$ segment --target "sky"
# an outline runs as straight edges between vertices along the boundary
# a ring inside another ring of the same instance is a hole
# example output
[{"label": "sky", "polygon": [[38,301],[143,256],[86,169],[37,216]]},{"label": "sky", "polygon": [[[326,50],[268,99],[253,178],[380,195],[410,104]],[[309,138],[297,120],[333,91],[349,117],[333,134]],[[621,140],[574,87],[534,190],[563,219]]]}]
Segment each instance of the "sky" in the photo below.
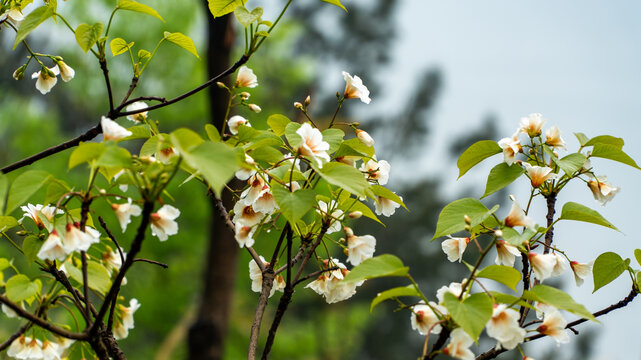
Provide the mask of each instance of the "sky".
[{"label": "sky", "polygon": [[[391,106],[402,97],[397,88],[414,79],[413,74],[427,68],[438,67],[443,73],[444,87],[433,113],[434,123],[428,153],[420,158],[421,168],[429,174],[440,175],[449,185],[446,191],[452,195],[470,186],[476,186],[481,197],[488,170],[502,159],[498,156],[487,160],[485,165],[471,171],[458,181],[455,162],[447,169],[442,169],[440,158],[446,156],[448,141],[472,128],[479,128],[485,116],[492,114],[497,117],[500,137],[510,137],[518,127],[520,118],[532,113],[542,113],[547,120],[545,128],[557,124],[570,150],[579,148],[573,132],[582,132],[590,137],[606,134],[624,138],[626,144],[623,149],[634,159],[641,161],[641,46],[639,39],[641,33],[641,2],[635,1],[477,1],[448,1],[404,0],[396,13],[399,23],[398,40],[394,49],[395,59],[386,73],[390,91],[382,96],[380,108]],[[611,183],[621,188],[620,193],[604,207],[597,203],[584,183],[573,184],[559,199],[558,212],[565,201],[575,201],[595,209],[620,229],[621,233],[587,223],[561,222],[555,228],[556,242],[569,251],[570,257],[585,263],[603,252],[612,251],[632,259],[632,267],[641,267],[634,261],[633,250],[641,247],[641,239],[636,231],[639,220],[638,204],[641,199],[641,171],[619,163],[598,159],[592,162],[599,175],[606,175]],[[626,308],[603,317],[601,325],[591,325],[599,333],[592,360],[621,359],[641,359],[641,333],[638,329],[638,321],[641,317],[641,305],[638,300]],[[593,284],[590,278],[581,288],[576,288],[570,272],[564,276],[565,290],[593,312],[620,300],[629,293],[630,281],[625,274],[611,284],[592,294]],[[521,179],[510,190],[519,199],[529,195],[527,179]],[[544,223],[544,213],[533,213],[539,223]],[[547,348],[555,345],[548,340],[540,345]],[[499,214],[505,215],[509,209],[500,209]]]}]

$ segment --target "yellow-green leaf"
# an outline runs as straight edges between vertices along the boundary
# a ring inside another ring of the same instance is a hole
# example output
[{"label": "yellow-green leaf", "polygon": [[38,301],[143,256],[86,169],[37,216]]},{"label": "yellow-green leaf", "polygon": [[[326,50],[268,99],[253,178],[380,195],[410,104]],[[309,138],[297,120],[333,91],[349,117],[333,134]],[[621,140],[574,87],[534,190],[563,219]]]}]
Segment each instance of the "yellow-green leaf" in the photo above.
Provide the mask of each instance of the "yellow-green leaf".
[{"label": "yellow-green leaf", "polygon": [[43,22],[53,15],[54,11],[53,7],[47,6],[42,6],[37,8],[27,15],[20,25],[20,26],[17,32],[16,37],[14,44],[13,49],[28,36],[28,34],[34,30]]},{"label": "yellow-green leaf", "polygon": [[179,32],[172,33],[168,32],[164,32],[164,38],[169,41],[173,43],[186,50],[198,58],[199,58],[196,48],[191,38]]},{"label": "yellow-green leaf", "polygon": [[497,142],[489,140],[483,140],[472,145],[462,153],[457,162],[457,166],[459,169],[459,178],[478,163],[489,157],[502,152],[501,148]]},{"label": "yellow-green leaf", "polygon": [[347,12],[347,10],[343,4],[341,4],[340,0],[323,0],[321,1],[326,2],[332,4],[341,8]]},{"label": "yellow-green leaf", "polygon": [[99,39],[102,33],[103,25],[102,23],[96,23],[91,26],[87,24],[81,24],[76,28],[75,37],[77,42],[83,51],[87,53]]},{"label": "yellow-green leaf", "polygon": [[214,17],[220,17],[232,12],[239,6],[244,6],[245,0],[208,0],[208,6],[211,13]]},{"label": "yellow-green leaf", "polygon": [[127,10],[141,13],[149,15],[157,18],[164,22],[165,22],[163,18],[159,15],[157,11],[150,7],[132,0],[119,0],[117,6],[118,9]]},{"label": "yellow-green leaf", "polygon": [[112,54],[114,57],[123,53],[127,52],[134,44],[134,42],[128,43],[123,39],[121,38],[114,38],[110,43],[110,47]]}]

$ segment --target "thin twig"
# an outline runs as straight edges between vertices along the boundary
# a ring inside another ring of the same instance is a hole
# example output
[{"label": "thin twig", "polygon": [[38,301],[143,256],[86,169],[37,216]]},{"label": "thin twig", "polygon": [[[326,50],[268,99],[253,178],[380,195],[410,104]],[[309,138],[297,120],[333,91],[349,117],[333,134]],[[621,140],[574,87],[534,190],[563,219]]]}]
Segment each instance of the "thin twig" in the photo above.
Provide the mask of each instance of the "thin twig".
[{"label": "thin twig", "polygon": [[11,345],[12,342],[26,332],[26,331],[32,324],[33,323],[28,323],[24,325],[17,331],[8,338],[1,344],[0,345],[0,351],[4,350]]},{"label": "thin twig", "polygon": [[125,262],[125,259],[124,254],[118,242],[113,234],[107,226],[104,220],[100,215],[98,218],[102,228],[104,229],[108,236],[116,246],[120,256],[121,260],[121,264]]},{"label": "thin twig", "polygon": [[169,266],[167,264],[152,260],[144,258],[137,258],[133,260],[135,261],[133,262],[144,262],[157,265],[161,267],[167,269]]},{"label": "thin twig", "polygon": [[114,107],[113,95],[109,75],[109,71],[107,65],[106,58],[102,57],[99,60],[101,70],[105,79],[105,83],[107,88],[109,104],[109,110],[108,117],[113,119],[115,114]]}]

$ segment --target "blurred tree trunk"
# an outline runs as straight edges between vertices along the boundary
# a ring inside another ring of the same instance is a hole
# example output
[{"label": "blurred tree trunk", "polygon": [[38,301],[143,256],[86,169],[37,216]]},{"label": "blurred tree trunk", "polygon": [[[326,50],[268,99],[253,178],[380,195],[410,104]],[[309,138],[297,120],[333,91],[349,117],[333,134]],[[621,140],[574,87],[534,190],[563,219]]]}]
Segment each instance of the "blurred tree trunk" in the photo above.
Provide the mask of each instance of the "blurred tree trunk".
[{"label": "blurred tree trunk", "polygon": [[[214,201],[210,201],[212,217],[210,228],[210,238],[203,275],[203,285],[197,317],[189,331],[188,344],[190,360],[215,360],[223,358],[225,340],[228,327],[228,318],[231,308],[239,248],[231,232],[226,226],[216,208]],[[230,61],[230,53],[234,38],[231,14],[215,19],[210,15],[207,6],[207,1],[203,1],[208,20],[207,54],[208,78],[213,77],[228,68]],[[210,122],[220,130],[224,121],[228,97],[227,92],[214,86],[209,88]],[[231,195],[228,191],[223,193],[223,202],[228,209],[231,204]]]}]

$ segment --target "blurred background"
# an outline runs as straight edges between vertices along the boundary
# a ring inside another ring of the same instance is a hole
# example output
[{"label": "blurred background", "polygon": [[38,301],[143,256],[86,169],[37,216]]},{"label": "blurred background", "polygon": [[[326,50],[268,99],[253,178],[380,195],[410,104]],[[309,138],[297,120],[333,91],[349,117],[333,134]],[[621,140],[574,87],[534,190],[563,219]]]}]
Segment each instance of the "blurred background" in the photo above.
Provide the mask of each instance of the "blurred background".
[{"label": "blurred background", "polygon": [[[502,159],[495,156],[457,181],[456,159],[467,146],[480,139],[500,140],[516,131],[520,117],[539,111],[547,119],[546,128],[557,124],[571,151],[579,145],[571,132],[624,137],[624,152],[641,161],[641,47],[639,43],[641,3],[635,1],[493,2],[400,0],[342,1],[350,13],[316,0],[296,0],[273,35],[249,62],[261,85],[252,91],[252,101],[264,109],[260,114],[243,113],[257,128],[274,112],[298,118],[292,103],[312,95],[311,113],[320,122],[327,121],[335,109],[335,92],[343,90],[342,70],[361,77],[371,91],[372,104],[350,101],[340,115],[344,120],[359,121],[376,139],[378,157],[392,163],[391,187],[402,196],[411,212],[397,211],[386,228],[364,219],[355,231],[377,237],[377,254],[392,253],[402,258],[429,298],[444,284],[463,279],[465,267],[447,262],[438,241],[430,243],[438,213],[444,205],[461,196],[481,197],[488,171]],[[121,343],[129,359],[245,359],[251,321],[259,294],[251,292],[247,269],[249,257],[224,237],[202,187],[192,181],[178,188],[183,175],[170,190],[182,212],[179,221],[181,232],[164,243],[145,246],[143,256],[169,264],[169,269],[138,265],[122,295],[137,298],[143,305],[136,314],[136,329]],[[51,22],[28,37],[32,48],[61,55],[76,71],[76,78],[68,83],[59,82],[49,95],[41,96],[28,75],[19,83],[10,76],[27,56],[21,47],[11,52],[14,36],[6,27],[0,33],[0,164],[7,164],[69,139],[94,125],[107,110],[103,80],[94,57],[82,53],[67,29]],[[394,304],[383,304],[369,314],[369,303],[378,291],[404,284],[393,280],[370,281],[350,300],[329,306],[310,290],[299,289],[278,333],[273,359],[406,359],[420,356],[423,337],[410,330],[408,312],[393,312]],[[164,31],[182,32],[194,38],[201,60],[172,45],[163,46],[144,74],[134,95],[176,96],[197,85],[240,56],[243,48],[234,18],[212,21],[203,1],[160,2],[142,1],[154,7],[168,22],[125,11],[117,13],[111,34],[136,43],[135,48],[152,50]],[[555,227],[556,241],[578,260],[585,263],[604,251],[615,251],[625,258],[641,246],[637,233],[640,172],[623,164],[594,160],[595,168],[622,191],[605,207],[599,206],[583,183],[570,186],[558,203],[572,200],[596,209],[621,230],[621,234],[590,224],[560,223]],[[601,319],[603,323],[581,326],[569,344],[559,348],[546,339],[524,346],[526,353],[538,359],[641,359],[641,334],[638,330],[641,305],[634,303]],[[206,122],[220,123],[218,95],[213,89],[151,114],[165,132],[184,126],[200,130]],[[555,282],[594,312],[627,296],[630,284],[625,275],[593,295],[591,279],[577,289],[569,272]],[[106,22],[114,2],[85,2],[70,0],[58,5],[71,24]],[[29,168],[44,168],[83,187],[83,171],[66,171],[67,151]],[[131,77],[127,58],[108,58],[116,97],[123,96]],[[528,182],[522,178],[507,190],[484,199],[485,204],[503,203],[500,215],[508,213],[507,194],[526,198]],[[247,7],[264,6],[266,19],[274,20],[285,0],[252,1]],[[17,323],[2,319],[0,338],[9,335]],[[479,354],[495,345],[488,340],[472,350]],[[535,203],[542,210],[533,214],[540,223],[544,222],[543,202]],[[3,257],[19,256],[2,243]],[[499,359],[520,359],[518,352],[508,352]],[[269,308],[265,324],[269,324],[274,309]],[[259,252],[270,244],[256,244]],[[275,307],[279,294],[269,301]]]}]

